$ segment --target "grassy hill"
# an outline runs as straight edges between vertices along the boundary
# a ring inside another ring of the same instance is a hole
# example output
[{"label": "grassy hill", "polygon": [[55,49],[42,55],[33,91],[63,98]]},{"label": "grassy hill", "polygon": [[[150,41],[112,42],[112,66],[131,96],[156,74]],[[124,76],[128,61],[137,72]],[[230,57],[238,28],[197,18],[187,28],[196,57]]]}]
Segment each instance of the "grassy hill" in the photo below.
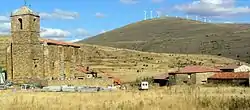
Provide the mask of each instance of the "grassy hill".
[{"label": "grassy hill", "polygon": [[204,23],[196,21],[183,19],[179,18],[172,18],[168,18],[148,20],[135,23],[101,34],[84,40],[77,43],[83,43],[92,44],[122,48],[132,49],[142,51],[154,52],[171,53],[175,53],[204,54],[208,54],[222,56],[235,59],[239,59],[246,62],[250,62],[250,35],[250,24],[218,24]]}]

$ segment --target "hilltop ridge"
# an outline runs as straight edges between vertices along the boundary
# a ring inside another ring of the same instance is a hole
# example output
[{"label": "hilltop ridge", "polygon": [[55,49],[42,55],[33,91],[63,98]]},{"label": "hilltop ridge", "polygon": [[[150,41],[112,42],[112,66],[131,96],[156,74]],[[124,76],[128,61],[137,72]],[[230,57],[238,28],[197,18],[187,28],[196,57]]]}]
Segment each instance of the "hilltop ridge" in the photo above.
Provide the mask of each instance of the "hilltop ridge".
[{"label": "hilltop ridge", "polygon": [[105,46],[109,46],[119,48],[124,48],[142,51],[153,52],[167,53],[198,54],[208,54],[221,56],[235,59],[247,62],[250,62],[250,45],[249,46],[250,38],[250,24],[235,24],[205,23],[197,21],[192,20],[188,20],[180,18],[174,18],[170,17],[166,18],[141,21],[139,22],[130,24],[120,28],[115,29],[105,33],[85,39],[76,43],[83,43],[100,45]]}]

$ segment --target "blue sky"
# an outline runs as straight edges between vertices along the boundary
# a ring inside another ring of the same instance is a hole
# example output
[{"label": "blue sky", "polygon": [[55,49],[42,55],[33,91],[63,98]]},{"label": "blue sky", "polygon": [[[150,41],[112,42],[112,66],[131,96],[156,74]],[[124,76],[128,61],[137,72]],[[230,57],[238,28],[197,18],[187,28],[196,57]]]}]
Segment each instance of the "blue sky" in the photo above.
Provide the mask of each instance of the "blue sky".
[{"label": "blue sky", "polygon": [[[250,9],[246,6],[249,6],[250,2],[249,0],[27,0],[27,4],[32,6],[29,7],[34,11],[38,12],[42,19],[41,22],[41,36],[47,38],[59,40],[70,41],[76,41],[88,37],[92,36],[117,28],[121,27],[134,22],[140,21],[144,19],[144,10],[148,11],[148,18],[149,16],[149,11],[152,10],[153,12],[153,17],[160,16],[173,16],[186,17],[188,14],[190,19],[195,19],[195,16],[199,16],[200,20],[204,17],[206,17],[213,22],[241,22],[248,23],[250,16]],[[10,27],[9,18],[10,13],[15,10],[19,8],[24,4],[23,0],[6,0],[1,2],[2,7],[0,7],[0,34],[9,34]]]}]

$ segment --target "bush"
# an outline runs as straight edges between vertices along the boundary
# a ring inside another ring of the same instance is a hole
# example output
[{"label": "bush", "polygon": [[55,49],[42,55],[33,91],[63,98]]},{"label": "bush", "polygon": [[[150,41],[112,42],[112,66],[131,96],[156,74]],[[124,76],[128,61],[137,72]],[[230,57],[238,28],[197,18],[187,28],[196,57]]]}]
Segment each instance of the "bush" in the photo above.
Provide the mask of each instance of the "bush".
[{"label": "bush", "polygon": [[33,78],[29,80],[28,83],[28,84],[32,84],[34,87],[41,88],[47,86],[48,86],[48,81],[46,80],[44,80],[36,78]]}]

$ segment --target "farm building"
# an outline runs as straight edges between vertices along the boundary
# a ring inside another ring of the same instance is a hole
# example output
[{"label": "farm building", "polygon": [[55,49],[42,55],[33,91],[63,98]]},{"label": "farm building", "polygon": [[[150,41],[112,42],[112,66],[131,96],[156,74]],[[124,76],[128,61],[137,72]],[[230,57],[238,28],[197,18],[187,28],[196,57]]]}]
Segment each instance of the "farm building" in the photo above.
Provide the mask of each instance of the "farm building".
[{"label": "farm building", "polygon": [[249,72],[250,71],[250,67],[246,65],[242,65],[238,64],[239,65],[234,64],[236,65],[227,65],[223,67],[220,67],[220,70],[223,72]]},{"label": "farm building", "polygon": [[154,83],[158,83],[160,87],[161,86],[164,86],[169,85],[169,77],[168,73],[163,73],[165,74],[161,74],[159,75],[154,77]]},{"label": "farm building", "polygon": [[169,80],[170,80],[172,84],[203,84],[207,83],[207,78],[212,76],[215,72],[220,72],[220,70],[218,69],[202,66],[187,66],[175,72],[170,72],[169,75]]},{"label": "farm building", "polygon": [[249,75],[250,73],[248,72],[237,72],[239,73],[231,72],[218,72],[220,73],[215,73],[215,74],[208,78],[208,83],[215,84],[224,84],[239,85],[249,86]]}]

